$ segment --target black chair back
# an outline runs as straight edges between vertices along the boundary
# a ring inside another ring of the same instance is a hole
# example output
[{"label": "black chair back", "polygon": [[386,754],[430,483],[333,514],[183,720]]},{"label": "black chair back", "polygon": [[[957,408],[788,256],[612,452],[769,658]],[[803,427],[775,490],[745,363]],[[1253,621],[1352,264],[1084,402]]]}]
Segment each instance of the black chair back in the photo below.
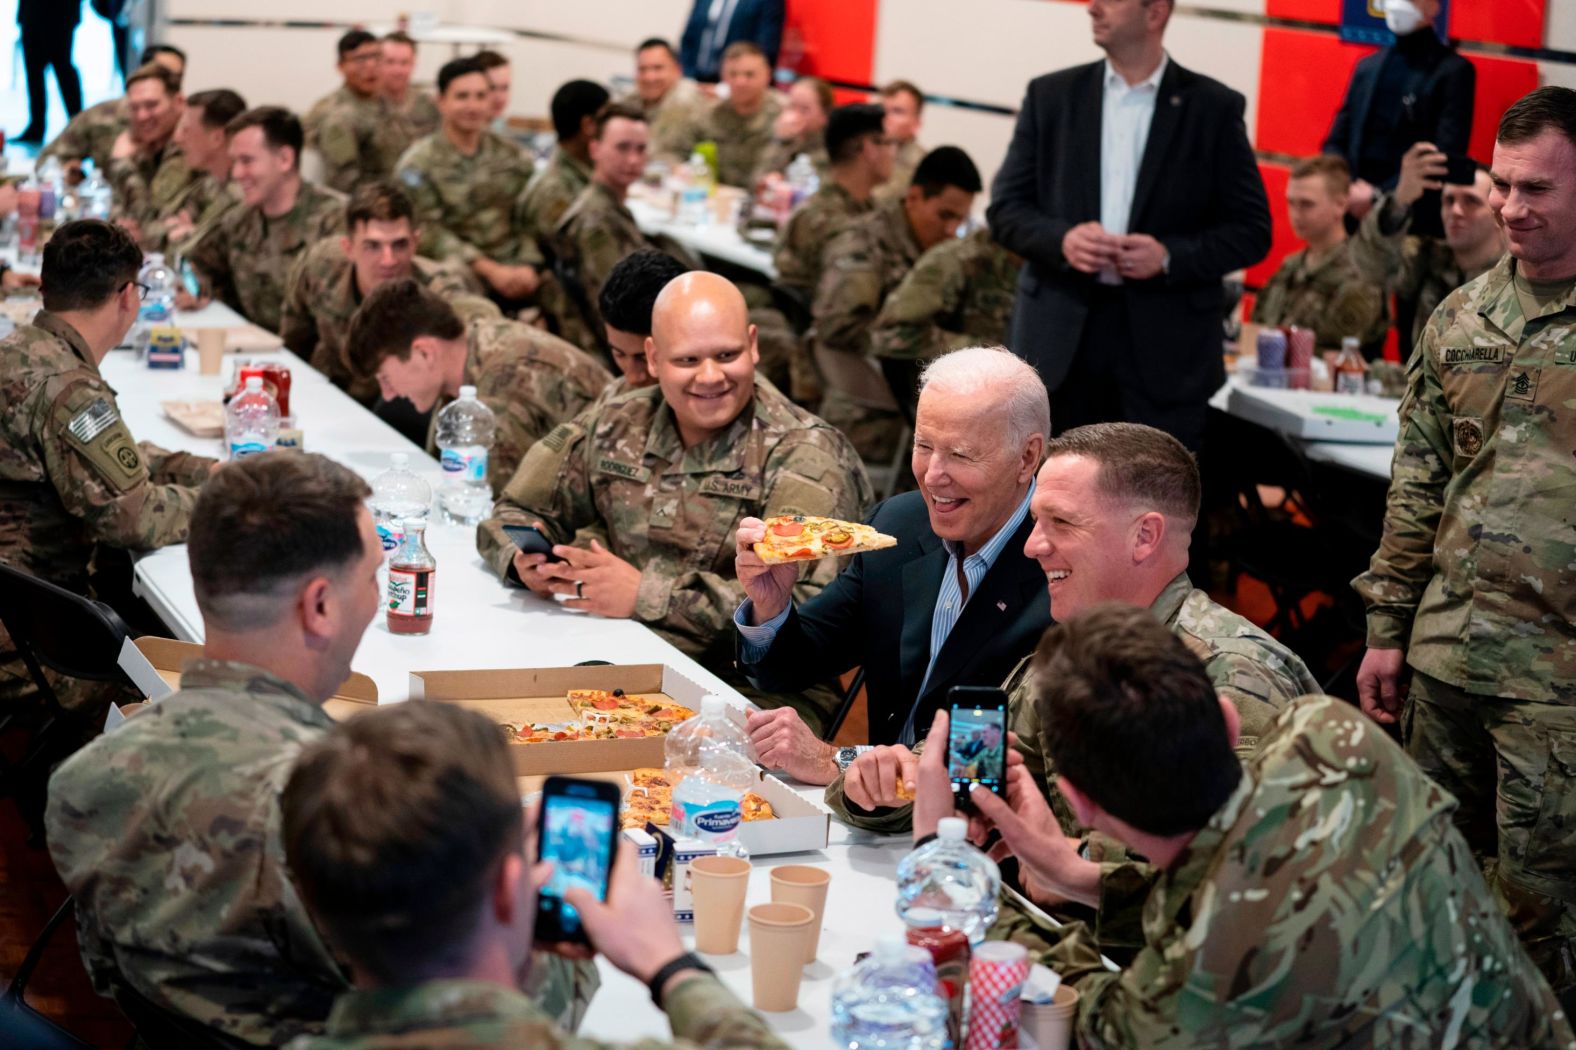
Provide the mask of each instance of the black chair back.
[{"label": "black chair back", "polygon": [[52,700],[55,696],[40,668],[45,667],[67,677],[132,685],[117,663],[122,646],[130,632],[120,616],[110,607],[10,566],[0,564],[0,620],[27,664],[36,685]]},{"label": "black chair back", "polygon": [[12,1050],[91,1050],[91,1044],[82,1041],[35,1010],[24,1002],[26,986],[49,942],[71,912],[73,901],[69,896],[48,922],[31,947],[7,989],[0,996],[0,1044]]}]

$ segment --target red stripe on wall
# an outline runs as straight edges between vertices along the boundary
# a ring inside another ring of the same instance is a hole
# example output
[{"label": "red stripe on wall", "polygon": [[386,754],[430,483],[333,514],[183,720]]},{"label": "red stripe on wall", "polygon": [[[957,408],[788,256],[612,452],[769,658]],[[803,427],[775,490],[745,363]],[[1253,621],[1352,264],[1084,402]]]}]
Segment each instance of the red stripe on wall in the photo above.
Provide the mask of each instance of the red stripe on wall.
[{"label": "red stripe on wall", "polygon": [[1318,152],[1344,96],[1351,72],[1358,60],[1374,51],[1374,47],[1343,43],[1335,36],[1319,32],[1267,28],[1263,34],[1262,53],[1254,144],[1261,150],[1303,156]]},{"label": "red stripe on wall", "polygon": [[1543,46],[1546,5],[1545,0],[1452,0],[1449,15],[1449,36],[1459,40],[1493,42],[1532,48]]},{"label": "red stripe on wall", "polygon": [[1276,271],[1287,254],[1300,248],[1301,244],[1291,230],[1285,199],[1286,188],[1289,180],[1289,169],[1281,165],[1261,163],[1259,167],[1264,181],[1272,220],[1272,245],[1269,255],[1262,261],[1246,271],[1246,283],[1253,287],[1262,287]]},{"label": "red stripe on wall", "polygon": [[799,73],[855,83],[871,83],[876,35],[877,0],[789,0],[785,17],[783,50],[786,57],[796,42],[802,49],[802,56],[796,68]]},{"label": "red stripe on wall", "polygon": [[1498,123],[1505,110],[1515,101],[1539,86],[1539,75],[1536,63],[1517,59],[1468,56],[1477,71],[1474,100],[1473,126],[1469,151],[1474,158],[1486,164],[1491,162]]}]

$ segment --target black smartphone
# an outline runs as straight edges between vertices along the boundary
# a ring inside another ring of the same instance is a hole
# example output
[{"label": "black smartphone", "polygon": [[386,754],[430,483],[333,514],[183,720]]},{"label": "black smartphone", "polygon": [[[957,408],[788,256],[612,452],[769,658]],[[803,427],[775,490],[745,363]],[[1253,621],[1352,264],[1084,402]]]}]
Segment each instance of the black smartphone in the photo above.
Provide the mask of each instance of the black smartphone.
[{"label": "black smartphone", "polygon": [[1472,157],[1463,155],[1447,155],[1446,160],[1447,170],[1444,183],[1454,185],[1465,185],[1469,186],[1475,184],[1478,167],[1476,162]]},{"label": "black smartphone", "polygon": [[553,553],[553,544],[541,531],[532,526],[506,524],[501,527],[510,540],[524,553],[545,555],[548,561],[559,562],[564,559]]},{"label": "black smartphone", "polygon": [[1007,693],[1000,688],[956,686],[949,691],[949,733],[947,757],[949,772],[957,805],[968,812],[972,810],[968,793],[977,783],[1001,796],[1005,794],[1007,735]]},{"label": "black smartphone", "polygon": [[600,900],[605,900],[618,837],[619,786],[610,782],[552,775],[544,783],[538,826],[538,860],[553,861],[553,875],[538,895],[535,938],[541,944],[569,942],[588,943],[578,912],[562,896],[571,887],[583,888]]}]

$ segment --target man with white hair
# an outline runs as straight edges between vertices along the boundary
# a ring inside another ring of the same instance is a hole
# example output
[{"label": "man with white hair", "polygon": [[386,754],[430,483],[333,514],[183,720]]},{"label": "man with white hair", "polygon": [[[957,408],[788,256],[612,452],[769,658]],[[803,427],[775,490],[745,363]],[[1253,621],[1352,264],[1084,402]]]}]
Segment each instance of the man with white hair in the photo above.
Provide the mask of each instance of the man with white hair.
[{"label": "man with white hair", "polygon": [[[748,597],[735,614],[738,666],[758,688],[789,693],[861,666],[864,670],[872,744],[914,744],[954,685],[998,685],[1033,647],[1051,620],[1041,592],[1045,574],[1022,553],[1032,524],[1028,510],[1050,423],[1048,393],[1034,368],[1004,349],[976,347],[940,356],[921,375],[911,466],[919,488],[884,501],[867,521],[898,540],[896,548],[856,555],[849,566],[819,594],[796,607],[791,598],[799,566],[764,564],[751,546],[765,537],[765,525],[754,517],[739,523],[735,571]],[[809,783],[830,783],[867,748],[835,748],[819,740],[792,708],[752,713],[748,730],[762,761]]]}]

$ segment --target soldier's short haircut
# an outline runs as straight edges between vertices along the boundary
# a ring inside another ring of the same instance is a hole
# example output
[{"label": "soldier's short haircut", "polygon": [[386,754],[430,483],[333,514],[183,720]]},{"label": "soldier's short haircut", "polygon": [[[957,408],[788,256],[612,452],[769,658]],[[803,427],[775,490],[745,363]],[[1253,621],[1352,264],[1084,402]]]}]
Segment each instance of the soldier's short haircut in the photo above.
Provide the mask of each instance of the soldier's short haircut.
[{"label": "soldier's short haircut", "polygon": [[278,106],[261,106],[247,110],[230,121],[226,127],[226,135],[232,138],[241,131],[254,127],[260,129],[267,144],[273,150],[290,147],[294,154],[294,166],[299,167],[300,155],[304,140],[304,132],[299,118],[288,109]]},{"label": "soldier's short haircut", "polygon": [[382,983],[412,984],[428,975],[462,971],[501,864],[509,854],[523,855],[525,828],[512,760],[499,727],[483,715],[452,704],[415,700],[369,711],[338,726],[299,756],[281,797],[282,837],[287,862],[311,914],[355,965]]},{"label": "soldier's short haircut", "polygon": [[598,296],[598,305],[604,322],[614,329],[634,335],[649,336],[652,328],[651,319],[656,297],[674,279],[690,269],[672,256],[657,249],[640,249],[623,258],[611,270]]},{"label": "soldier's short haircut", "polygon": [[1512,144],[1530,141],[1548,130],[1556,131],[1576,147],[1576,90],[1558,86],[1545,86],[1532,91],[1511,105],[1502,116],[1497,133],[1497,141]]},{"label": "soldier's short haircut", "polygon": [[1290,173],[1290,179],[1300,179],[1322,176],[1331,195],[1335,197],[1343,196],[1349,193],[1351,182],[1351,172],[1346,160],[1338,155],[1321,153],[1304,158],[1296,163]]},{"label": "soldier's short haircut", "polygon": [[352,371],[362,378],[374,378],[381,363],[390,356],[404,361],[410,357],[412,341],[424,335],[447,340],[458,339],[465,334],[465,325],[448,302],[424,287],[414,278],[404,278],[379,285],[364,301],[352,317],[347,339],[347,354]]},{"label": "soldier's short haircut", "polygon": [[609,101],[610,95],[606,88],[592,81],[578,79],[567,82],[558,88],[551,99],[550,110],[556,136],[559,142],[569,141],[579,135],[584,118],[594,118],[600,108]]},{"label": "soldier's short haircut", "polygon": [[358,225],[373,221],[395,222],[405,218],[414,227],[416,223],[413,202],[400,186],[391,179],[375,179],[360,183],[351,195],[346,207],[346,232],[353,236]]},{"label": "soldier's short haircut", "polygon": [[368,31],[361,29],[352,29],[343,34],[337,42],[337,54],[341,59],[369,43],[378,43],[378,38]]},{"label": "soldier's short haircut", "polygon": [[637,55],[642,52],[655,48],[662,48],[674,62],[679,62],[679,55],[669,41],[660,37],[650,37],[641,42],[635,49]]},{"label": "soldier's short haircut", "polygon": [[835,104],[835,97],[834,92],[830,84],[818,76],[806,75],[796,78],[793,86],[806,85],[812,89],[823,112],[829,114]]},{"label": "soldier's short haircut", "polygon": [[643,110],[633,104],[619,101],[612,101],[601,106],[596,113],[594,138],[600,139],[608,123],[615,119],[625,119],[647,124],[647,119]]},{"label": "soldier's short haircut", "polygon": [[1170,837],[1203,829],[1236,787],[1242,774],[1215,689],[1198,657],[1148,610],[1128,603],[1099,604],[1047,630],[1031,663],[1032,695],[1050,765],[1104,811],[1147,834]]},{"label": "soldier's short haircut", "polygon": [[385,44],[392,43],[408,47],[414,52],[418,50],[417,42],[409,34],[398,30],[385,34],[380,41]]},{"label": "soldier's short haircut", "polygon": [[235,91],[227,89],[213,89],[187,96],[187,106],[199,109],[201,113],[201,122],[207,129],[223,129],[246,109],[245,100]]},{"label": "soldier's short haircut", "polygon": [[166,94],[172,96],[180,93],[182,78],[171,70],[155,62],[150,62],[139,67],[126,77],[126,86],[128,91],[133,84],[145,81],[155,82],[162,86]]},{"label": "soldier's short haircut", "polygon": [[457,79],[466,75],[479,74],[486,78],[486,69],[474,55],[450,60],[440,68],[436,82],[440,95],[445,94],[452,83]]},{"label": "soldier's short haircut", "polygon": [[1102,496],[1112,501],[1147,506],[1167,516],[1186,535],[1199,514],[1201,495],[1200,475],[1194,455],[1175,437],[1149,425],[1123,422],[1090,424],[1070,429],[1047,443],[1046,459],[1069,455],[1086,458],[1098,464],[1096,484]]},{"label": "soldier's short haircut", "polygon": [[179,59],[184,70],[187,60],[186,52],[176,46],[165,44],[155,44],[146,47],[140,56],[139,65],[144,65],[155,61],[158,55],[163,54],[173,55]]},{"label": "soldier's short haircut", "polygon": [[928,364],[919,377],[918,386],[921,391],[932,386],[972,397],[977,405],[985,393],[994,392],[1001,396],[1000,408],[1009,427],[1009,438],[1017,448],[1022,448],[1035,433],[1048,438],[1051,430],[1049,394],[1036,369],[1004,347],[990,346],[958,349],[939,356]]},{"label": "soldier's short haircut", "polygon": [[883,136],[885,111],[882,106],[868,103],[855,103],[836,107],[830,111],[825,134],[826,146],[831,163],[835,165],[848,163],[858,157],[867,138]]},{"label": "soldier's short haircut", "polygon": [[251,455],[226,464],[204,483],[191,517],[187,552],[198,605],[206,621],[223,630],[241,632],[272,626],[285,614],[301,586],[310,577],[343,573],[366,554],[357,514],[371,490],[358,475],[324,456],[293,451],[276,451]]},{"label": "soldier's short haircut", "polygon": [[884,98],[906,93],[911,96],[914,101],[916,114],[922,113],[925,103],[925,96],[915,84],[908,80],[898,79],[888,83],[880,89],[879,95]]},{"label": "soldier's short haircut", "polygon": [[92,310],[102,306],[129,283],[136,281],[144,257],[135,240],[121,226],[97,220],[78,220],[63,224],[54,233],[42,251],[41,292],[44,307],[52,312]]},{"label": "soldier's short haircut", "polygon": [[735,59],[753,56],[760,58],[770,66],[770,62],[764,50],[758,45],[751,41],[739,40],[727,46],[722,53],[721,60],[724,64]]},{"label": "soldier's short haircut", "polygon": [[483,49],[470,56],[478,63],[483,72],[510,65],[509,59],[501,53],[491,49]]},{"label": "soldier's short haircut", "polygon": [[942,193],[950,186],[971,194],[980,193],[983,187],[981,176],[975,164],[964,150],[955,146],[941,146],[927,153],[917,166],[910,185],[920,187],[925,198],[932,198]]}]

